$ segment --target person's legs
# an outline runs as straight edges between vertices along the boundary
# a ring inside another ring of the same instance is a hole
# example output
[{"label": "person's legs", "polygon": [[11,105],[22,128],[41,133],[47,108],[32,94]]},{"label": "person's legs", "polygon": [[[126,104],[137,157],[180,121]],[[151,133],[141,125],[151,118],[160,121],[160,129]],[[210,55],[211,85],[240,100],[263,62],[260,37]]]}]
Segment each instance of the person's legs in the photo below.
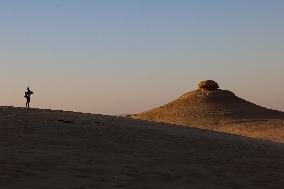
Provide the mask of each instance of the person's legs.
[{"label": "person's legs", "polygon": [[26,107],[29,108],[30,108],[29,104],[30,102],[30,98],[27,98]]}]

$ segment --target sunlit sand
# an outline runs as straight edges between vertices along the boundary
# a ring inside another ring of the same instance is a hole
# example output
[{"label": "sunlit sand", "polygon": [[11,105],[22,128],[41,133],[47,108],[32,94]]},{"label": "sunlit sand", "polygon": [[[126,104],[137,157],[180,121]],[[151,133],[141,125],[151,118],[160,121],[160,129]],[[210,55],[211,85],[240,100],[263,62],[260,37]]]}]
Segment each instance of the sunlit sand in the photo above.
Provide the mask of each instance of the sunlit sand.
[{"label": "sunlit sand", "polygon": [[233,92],[226,90],[221,90],[216,82],[210,80],[201,82],[200,82],[197,90],[186,93],[174,101],[160,107],[138,114],[129,116],[135,119],[139,119],[169,123],[192,127],[207,129],[250,137],[280,142],[284,143],[284,112],[282,112],[265,108],[252,103],[238,97]]}]

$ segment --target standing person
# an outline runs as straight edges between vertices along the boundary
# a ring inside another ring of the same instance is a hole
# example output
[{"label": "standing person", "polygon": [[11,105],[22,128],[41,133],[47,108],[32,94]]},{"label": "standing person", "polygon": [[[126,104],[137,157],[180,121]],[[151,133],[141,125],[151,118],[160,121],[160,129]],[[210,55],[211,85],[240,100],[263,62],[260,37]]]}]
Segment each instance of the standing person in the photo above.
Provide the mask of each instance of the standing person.
[{"label": "standing person", "polygon": [[26,99],[26,107],[29,108],[31,107],[29,106],[30,100],[30,96],[34,93],[28,88],[30,87],[27,87],[27,91],[25,92],[25,96],[24,96]]}]

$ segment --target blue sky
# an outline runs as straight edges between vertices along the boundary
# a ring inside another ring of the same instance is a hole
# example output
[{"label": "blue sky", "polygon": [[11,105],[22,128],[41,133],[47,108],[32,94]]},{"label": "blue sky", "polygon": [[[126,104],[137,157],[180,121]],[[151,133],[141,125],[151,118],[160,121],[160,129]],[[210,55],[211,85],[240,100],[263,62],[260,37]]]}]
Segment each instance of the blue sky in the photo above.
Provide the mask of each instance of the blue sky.
[{"label": "blue sky", "polygon": [[229,1],[225,0],[105,0],[98,1],[74,0],[40,1],[2,0],[0,4],[0,60],[1,64],[0,85],[4,88],[0,104],[5,105],[23,106],[24,100],[22,96],[26,86],[30,86],[35,92],[32,99],[33,107],[60,109],[109,114],[133,113],[142,111],[165,103],[190,90],[194,90],[200,80],[213,79],[220,83],[221,88],[231,90],[241,97],[270,108],[284,110],[283,98],[284,94],[283,74],[284,66],[284,1],[244,0]]}]

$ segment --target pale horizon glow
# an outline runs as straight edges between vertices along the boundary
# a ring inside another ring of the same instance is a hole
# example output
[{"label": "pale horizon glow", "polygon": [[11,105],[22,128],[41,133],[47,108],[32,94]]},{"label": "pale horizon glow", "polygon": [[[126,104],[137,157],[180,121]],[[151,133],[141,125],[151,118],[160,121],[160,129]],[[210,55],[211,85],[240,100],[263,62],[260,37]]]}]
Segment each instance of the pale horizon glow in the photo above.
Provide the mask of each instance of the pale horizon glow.
[{"label": "pale horizon glow", "polygon": [[52,0],[48,1],[26,0],[2,0],[0,4],[0,59],[1,65],[0,84],[2,88],[0,106],[25,106],[24,93],[28,85],[34,93],[31,99],[31,107],[57,109],[106,114],[124,114],[141,112],[166,103],[189,91],[195,90],[199,81],[210,79],[217,81],[222,89],[230,90],[240,97],[262,106],[273,109],[284,111],[284,73],[284,1],[278,0],[267,1],[263,0],[240,1],[214,0],[120,0]]}]

